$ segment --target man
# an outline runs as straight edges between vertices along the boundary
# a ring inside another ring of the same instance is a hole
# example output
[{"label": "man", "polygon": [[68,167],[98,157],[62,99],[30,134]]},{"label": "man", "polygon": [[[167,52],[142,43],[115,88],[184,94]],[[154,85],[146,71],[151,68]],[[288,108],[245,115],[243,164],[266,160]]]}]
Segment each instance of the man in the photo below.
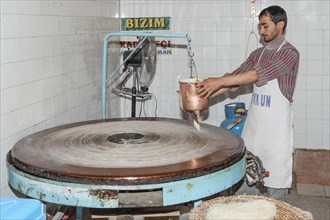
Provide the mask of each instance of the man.
[{"label": "man", "polygon": [[285,40],[285,29],[287,25],[287,18],[286,13],[280,6],[271,6],[261,11],[259,18],[259,33],[265,42],[265,46],[254,51],[243,64],[233,72],[222,77],[209,78],[198,84],[199,89],[198,94],[205,98],[213,97],[238,86],[244,84],[254,83],[252,98],[242,135],[242,137],[248,150],[261,159],[266,169],[270,171],[270,176],[264,179],[268,195],[276,199],[287,200],[288,188],[291,188],[292,177],[293,121],[293,115],[291,107],[292,99],[296,81],[299,61],[299,53],[295,47]]}]

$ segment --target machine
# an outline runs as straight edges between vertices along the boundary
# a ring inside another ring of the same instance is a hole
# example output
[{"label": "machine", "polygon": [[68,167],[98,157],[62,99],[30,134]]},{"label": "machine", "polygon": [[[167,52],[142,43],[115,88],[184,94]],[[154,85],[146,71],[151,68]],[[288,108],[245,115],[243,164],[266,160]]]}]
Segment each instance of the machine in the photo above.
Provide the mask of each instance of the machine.
[{"label": "machine", "polygon": [[[123,65],[127,69],[121,82],[116,89],[121,94],[136,97],[148,97],[148,88],[154,77],[156,66],[156,59],[154,41],[154,37],[187,38],[190,44],[190,38],[184,34],[162,34],[123,32],[108,34],[104,39],[104,57],[102,77],[102,118],[98,120],[86,121],[63,125],[37,132],[19,140],[7,155],[8,182],[11,188],[27,196],[45,202],[77,207],[77,219],[84,219],[83,208],[126,208],[149,207],[162,207],[189,203],[195,206],[201,203],[202,199],[216,194],[230,188],[244,177],[246,170],[246,149],[241,138],[222,128],[201,123],[201,131],[196,130],[190,121],[175,119],[154,117],[106,118],[105,106],[106,102],[106,84]],[[108,39],[113,36],[140,36],[141,40],[136,49],[131,52],[126,52],[124,62],[107,78],[107,61]],[[131,88],[127,87],[126,83],[132,75],[135,83]]]},{"label": "machine", "polygon": [[[156,72],[157,60],[157,47],[155,37],[143,37],[139,39],[140,46],[135,50],[130,50],[124,51],[123,56],[123,60],[127,60],[124,66],[122,79],[118,86],[116,87],[115,91],[121,95],[130,96],[132,100],[131,111],[131,117],[136,117],[136,102],[138,97],[143,101],[151,98],[151,95],[148,91],[151,84],[154,78]],[[132,77],[132,87],[130,88],[126,86],[127,81]]]}]

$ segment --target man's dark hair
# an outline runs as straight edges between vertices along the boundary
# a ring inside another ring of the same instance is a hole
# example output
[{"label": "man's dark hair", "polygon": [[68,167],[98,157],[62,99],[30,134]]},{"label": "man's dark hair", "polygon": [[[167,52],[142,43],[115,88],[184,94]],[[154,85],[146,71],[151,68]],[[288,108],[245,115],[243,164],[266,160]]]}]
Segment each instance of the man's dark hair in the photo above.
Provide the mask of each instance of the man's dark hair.
[{"label": "man's dark hair", "polygon": [[287,16],[285,10],[279,6],[271,6],[269,7],[264,9],[260,12],[259,17],[259,21],[262,16],[266,16],[270,17],[271,20],[276,24],[281,21],[285,22],[284,23],[283,33],[285,33],[286,25],[287,27]]}]

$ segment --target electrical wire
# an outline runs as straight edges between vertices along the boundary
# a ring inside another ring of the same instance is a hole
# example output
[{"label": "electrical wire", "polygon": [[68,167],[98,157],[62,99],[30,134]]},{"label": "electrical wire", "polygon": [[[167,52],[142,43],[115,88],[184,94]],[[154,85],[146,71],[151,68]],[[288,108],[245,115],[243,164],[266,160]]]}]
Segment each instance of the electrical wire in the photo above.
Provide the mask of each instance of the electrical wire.
[{"label": "electrical wire", "polygon": [[257,34],[255,33],[253,29],[254,25],[254,19],[253,17],[252,23],[252,27],[251,31],[248,36],[246,47],[245,56],[245,60],[247,59],[247,55],[249,47],[250,41],[250,37],[253,35],[255,37],[257,44],[257,50],[259,46],[258,44],[259,42]]},{"label": "electrical wire", "polygon": [[141,117],[143,105],[144,105],[145,100],[142,100],[141,102],[139,114],[139,117]]},{"label": "electrical wire", "polygon": [[[149,99],[147,98],[142,98],[141,101],[139,116],[140,118],[142,114],[142,111],[143,109],[144,117],[147,117],[145,106],[145,102]],[[156,104],[155,111],[155,117],[157,117],[157,111],[158,107],[157,100],[156,96],[152,93],[148,93],[155,99],[155,106]],[[137,87],[140,88],[140,78],[139,74],[136,74],[137,80]]]},{"label": "electrical wire", "polygon": [[155,117],[157,117],[157,111],[158,107],[157,100],[156,96],[152,93],[149,93],[153,96],[151,97],[154,97],[155,101]]},{"label": "electrical wire", "polygon": [[[139,113],[139,117],[143,116],[142,115],[142,110],[145,118],[146,117],[147,117],[146,109],[145,108],[145,104],[148,99],[149,98],[143,98],[141,101],[140,109]],[[158,102],[156,97],[153,93],[149,93],[155,100],[155,106],[154,117],[157,117],[158,106]]]},{"label": "electrical wire", "polygon": [[147,116],[145,108],[145,102],[143,102],[144,104],[143,105],[143,109],[144,117],[148,117]]}]

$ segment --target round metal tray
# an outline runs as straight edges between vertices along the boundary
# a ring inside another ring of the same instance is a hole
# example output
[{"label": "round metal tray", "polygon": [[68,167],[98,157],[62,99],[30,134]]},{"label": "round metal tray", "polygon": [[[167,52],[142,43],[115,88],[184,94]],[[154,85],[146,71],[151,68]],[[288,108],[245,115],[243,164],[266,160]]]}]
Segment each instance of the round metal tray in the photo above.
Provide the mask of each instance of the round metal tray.
[{"label": "round metal tray", "polygon": [[160,183],[191,178],[211,173],[228,167],[242,159],[245,153],[245,149],[242,139],[224,129],[202,123],[200,132],[192,126],[191,122],[177,119],[159,118],[119,118],[115,119],[89,121],[64,125],[41,131],[23,138],[15,144],[9,155],[10,159],[16,168],[33,175],[66,182],[105,184],[141,184]]}]

